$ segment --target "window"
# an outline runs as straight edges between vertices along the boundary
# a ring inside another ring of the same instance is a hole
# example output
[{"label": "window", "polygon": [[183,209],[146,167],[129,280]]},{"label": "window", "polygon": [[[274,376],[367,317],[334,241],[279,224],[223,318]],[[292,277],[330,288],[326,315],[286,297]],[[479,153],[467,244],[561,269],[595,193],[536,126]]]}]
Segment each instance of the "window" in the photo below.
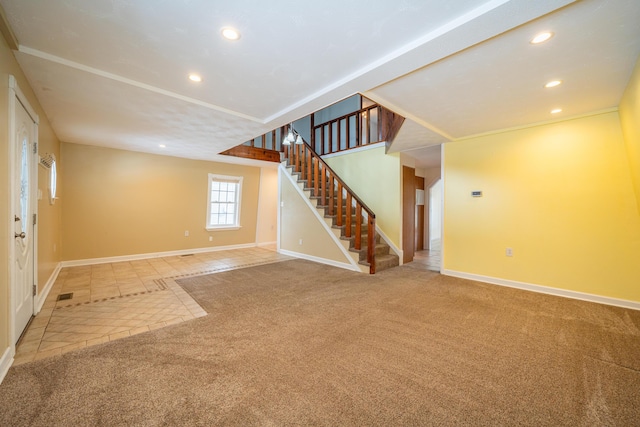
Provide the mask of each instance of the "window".
[{"label": "window", "polygon": [[52,206],[55,202],[57,190],[57,171],[56,160],[55,155],[51,154],[51,165],[49,173],[49,195],[50,203]]},{"label": "window", "polygon": [[48,174],[49,180],[48,185],[49,201],[52,206],[55,202],[57,193],[57,166],[55,154],[46,153],[43,157],[40,158],[40,166],[48,170]]},{"label": "window", "polygon": [[240,207],[243,177],[238,177],[209,174],[209,191],[208,200],[207,223],[207,230],[218,229],[236,229],[240,227]]},{"label": "window", "polygon": [[29,163],[30,157],[29,143],[27,137],[25,136],[22,142],[20,175],[20,195],[19,202],[20,206],[21,230],[21,231],[26,233],[27,229],[29,206],[29,193],[30,195],[29,187],[30,167]]}]

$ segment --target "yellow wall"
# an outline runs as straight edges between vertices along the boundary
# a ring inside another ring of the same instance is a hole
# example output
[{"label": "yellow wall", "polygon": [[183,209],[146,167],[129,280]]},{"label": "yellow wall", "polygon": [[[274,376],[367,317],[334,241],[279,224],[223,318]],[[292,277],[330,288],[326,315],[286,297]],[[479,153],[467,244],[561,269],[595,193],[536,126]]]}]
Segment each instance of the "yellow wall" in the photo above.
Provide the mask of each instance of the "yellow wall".
[{"label": "yellow wall", "polygon": [[265,243],[274,243],[277,239],[277,215],[278,193],[278,168],[261,168],[259,201],[258,208],[258,218],[256,236],[256,243],[260,244]]},{"label": "yellow wall", "polygon": [[[640,217],[637,213],[618,112],[602,114],[445,144],[444,269],[634,301],[640,301]],[[471,198],[471,190],[481,190],[485,195],[480,198]],[[514,257],[505,256],[506,247],[513,247]]]},{"label": "yellow wall", "polygon": [[[8,91],[9,74],[14,76],[19,87],[39,116],[39,153],[43,156],[46,152],[59,154],[59,143],[46,117],[28,82],[3,37],[0,36],[0,225],[0,283],[0,357],[10,344],[9,339],[9,279],[8,248],[11,240],[6,224],[10,223],[11,214],[8,210],[10,203],[9,183],[8,128],[9,119],[8,108],[9,89]],[[59,252],[54,252],[53,246],[59,247],[60,243],[59,221],[61,209],[58,205],[48,205],[44,199],[38,203],[39,226],[38,275],[39,291],[41,292],[60,260]],[[40,176],[38,187],[46,194],[46,181],[43,182],[44,170],[38,166],[38,172]]]},{"label": "yellow wall", "polygon": [[[62,227],[62,255],[64,260],[86,259],[255,243],[260,173],[260,168],[254,167],[185,159],[68,143],[63,143],[61,151],[62,159],[61,177],[64,190],[59,201],[63,208]],[[207,206],[208,173],[243,177],[240,230],[210,231],[205,230]],[[187,229],[190,236],[184,236]]]},{"label": "yellow wall", "polygon": [[635,69],[624,94],[619,107],[620,117],[633,181],[638,209],[640,215],[640,57],[636,63]]},{"label": "yellow wall", "polygon": [[[280,211],[280,249],[298,253],[338,263],[345,264],[350,262],[331,237],[302,197],[296,190],[293,183],[285,176],[280,177],[280,199],[282,205]],[[285,171],[280,173],[284,175]]]},{"label": "yellow wall", "polygon": [[325,159],[327,163],[360,198],[372,209],[376,216],[376,223],[397,247],[401,249],[401,172],[400,153],[385,154],[385,147],[382,145],[375,148],[333,156]]},{"label": "yellow wall", "polygon": [[[49,176],[50,170],[38,165],[38,188],[41,194],[41,198],[38,202],[38,285],[39,295],[43,292],[46,283],[49,279],[61,260],[61,220],[62,212],[61,205],[56,201],[52,206],[49,196]],[[60,161],[60,145],[56,136],[46,120],[46,117],[42,111],[39,115],[40,119],[39,134],[39,155],[44,157],[47,153],[55,155],[58,169],[63,168]],[[58,190],[61,191],[62,184],[58,178]]]}]

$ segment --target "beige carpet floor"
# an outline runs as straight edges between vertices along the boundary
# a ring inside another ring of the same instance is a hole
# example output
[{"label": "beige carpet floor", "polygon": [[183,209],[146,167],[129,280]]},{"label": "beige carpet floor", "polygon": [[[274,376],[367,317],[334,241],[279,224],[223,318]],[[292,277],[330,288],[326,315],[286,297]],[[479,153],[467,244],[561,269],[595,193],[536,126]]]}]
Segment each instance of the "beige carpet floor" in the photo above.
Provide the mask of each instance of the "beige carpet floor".
[{"label": "beige carpet floor", "polygon": [[244,426],[327,425],[431,425],[640,426],[640,312],[445,277],[410,264],[369,276],[299,260],[295,260],[181,280],[181,284],[210,315],[174,326],[12,368],[0,387],[0,426],[76,426],[239,425]]}]

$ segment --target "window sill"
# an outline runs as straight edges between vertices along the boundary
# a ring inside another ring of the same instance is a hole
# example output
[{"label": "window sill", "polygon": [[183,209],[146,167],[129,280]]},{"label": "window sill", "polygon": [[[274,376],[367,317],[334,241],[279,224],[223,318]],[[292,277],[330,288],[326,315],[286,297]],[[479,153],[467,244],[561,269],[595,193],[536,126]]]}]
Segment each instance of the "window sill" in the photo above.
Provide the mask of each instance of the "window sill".
[{"label": "window sill", "polygon": [[241,226],[225,226],[213,227],[210,226],[206,227],[207,232],[208,231],[227,231],[238,230],[242,228]]}]

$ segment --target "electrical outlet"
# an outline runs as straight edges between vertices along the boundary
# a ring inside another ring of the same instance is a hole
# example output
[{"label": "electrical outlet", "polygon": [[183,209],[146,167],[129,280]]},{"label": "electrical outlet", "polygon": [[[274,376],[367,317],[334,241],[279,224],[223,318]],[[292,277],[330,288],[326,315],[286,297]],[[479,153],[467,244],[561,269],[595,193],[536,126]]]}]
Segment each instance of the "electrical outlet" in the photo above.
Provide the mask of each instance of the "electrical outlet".
[{"label": "electrical outlet", "polygon": [[299,245],[303,245],[303,239],[299,239]]},{"label": "electrical outlet", "polygon": [[190,236],[189,235],[189,231],[187,230],[185,230],[184,235],[186,237]]},{"label": "electrical outlet", "polygon": [[209,236],[209,240],[210,242],[214,239],[213,238],[212,236]]},{"label": "electrical outlet", "polygon": [[513,257],[513,249],[511,248],[506,248],[506,251],[505,252],[507,257]]}]

